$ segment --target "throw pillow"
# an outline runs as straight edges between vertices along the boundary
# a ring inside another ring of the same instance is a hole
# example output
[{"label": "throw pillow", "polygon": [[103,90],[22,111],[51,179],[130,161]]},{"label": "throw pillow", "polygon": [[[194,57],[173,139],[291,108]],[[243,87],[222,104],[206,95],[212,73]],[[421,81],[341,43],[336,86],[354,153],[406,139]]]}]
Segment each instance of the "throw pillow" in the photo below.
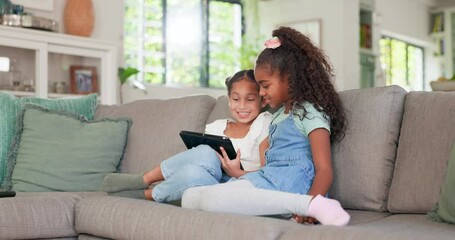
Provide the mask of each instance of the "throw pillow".
[{"label": "throw pillow", "polygon": [[455,142],[452,147],[450,157],[448,163],[445,180],[442,190],[440,198],[433,211],[429,213],[430,218],[436,221],[440,222],[444,222],[448,223],[455,224]]},{"label": "throw pillow", "polygon": [[14,127],[16,123],[16,115],[18,106],[17,103],[17,99],[13,95],[2,93],[0,93],[0,184],[3,182],[5,174],[6,169],[6,165],[8,154],[8,149],[11,143],[13,136],[15,132]]},{"label": "throw pillow", "polygon": [[10,158],[12,164],[7,167],[7,179],[11,177],[12,189],[19,192],[60,191],[95,191],[99,189],[103,180],[106,175],[117,171],[122,158],[131,121],[127,119],[106,119],[90,122],[80,115],[63,111],[51,110],[34,105],[27,104],[18,117],[18,127]]},{"label": "throw pillow", "polygon": [[76,113],[85,116],[88,120],[92,120],[97,106],[97,95],[93,94],[76,98],[54,99],[45,99],[34,97],[29,97],[17,98],[13,95],[6,93],[0,93],[0,186],[3,183],[6,172],[7,159],[12,140],[16,131],[16,118],[23,105],[27,103],[31,103],[55,110],[63,110]]}]

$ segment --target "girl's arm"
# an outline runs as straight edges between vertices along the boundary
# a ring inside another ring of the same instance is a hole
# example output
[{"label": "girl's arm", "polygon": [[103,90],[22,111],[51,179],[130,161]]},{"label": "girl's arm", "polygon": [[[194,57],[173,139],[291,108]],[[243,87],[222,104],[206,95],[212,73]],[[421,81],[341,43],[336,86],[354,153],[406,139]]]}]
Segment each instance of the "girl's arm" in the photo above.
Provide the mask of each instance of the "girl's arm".
[{"label": "girl's arm", "polygon": [[260,143],[259,148],[260,163],[261,167],[265,166],[265,151],[269,148],[269,144],[268,137],[267,137]]},{"label": "girl's arm", "polygon": [[[333,179],[333,173],[331,157],[331,152],[330,135],[329,131],[323,128],[319,128],[310,132],[309,136],[311,148],[315,170],[315,177],[312,185],[307,195],[315,196],[319,195],[325,196],[328,192],[331,186]],[[303,223],[303,222],[311,224],[315,223],[315,219],[310,217],[300,216],[294,214],[293,218],[296,222]]]},{"label": "girl's arm", "polygon": [[331,157],[331,152],[330,135],[329,131],[323,128],[319,128],[310,132],[309,136],[311,148],[315,170],[315,175],[313,183],[307,195],[315,196],[319,194],[325,196],[328,192],[331,186],[333,179],[333,171]]}]

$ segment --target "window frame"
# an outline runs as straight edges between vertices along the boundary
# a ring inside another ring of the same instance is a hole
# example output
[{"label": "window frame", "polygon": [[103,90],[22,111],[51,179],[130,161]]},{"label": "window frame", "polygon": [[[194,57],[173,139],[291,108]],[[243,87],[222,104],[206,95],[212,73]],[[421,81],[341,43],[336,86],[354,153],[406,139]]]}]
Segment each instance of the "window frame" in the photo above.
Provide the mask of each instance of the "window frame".
[{"label": "window frame", "polygon": [[[389,51],[388,52],[389,59],[392,59],[393,53],[391,45],[392,41],[393,40],[398,41],[404,44],[405,46],[406,71],[405,75],[406,77],[405,81],[408,86],[412,85],[411,82],[410,75],[409,60],[410,62],[409,55],[409,47],[413,47],[421,50],[422,54],[422,70],[421,68],[422,74],[421,78],[422,76],[421,90],[425,90],[426,81],[425,80],[426,71],[425,70],[425,48],[421,46],[412,43],[401,39],[396,37],[393,37],[389,35],[385,34],[381,35],[381,40],[385,39],[389,41],[388,46]],[[385,71],[385,82],[387,85],[388,76],[389,76],[388,72],[390,72],[390,78],[392,78],[393,77],[391,72],[393,68],[391,67],[389,71]],[[381,65],[385,64],[388,66],[392,66],[393,62],[392,64],[387,63],[383,63],[381,59],[380,60]],[[394,84],[393,82],[390,84]]]},{"label": "window frame", "polygon": [[[199,83],[198,87],[204,87],[211,88],[210,83],[210,75],[209,71],[210,61],[209,30],[210,24],[210,2],[222,2],[234,4],[238,4],[241,9],[241,30],[242,37],[245,33],[244,5],[241,0],[200,0],[202,23],[202,29],[203,35],[201,38],[202,47],[200,52],[201,62]],[[138,0],[138,6],[141,10],[141,15],[140,17],[141,21],[139,25],[140,31],[137,32],[141,34],[141,50],[136,52],[136,56],[138,64],[138,68],[145,68],[144,58],[145,56],[144,40],[145,25],[146,25],[144,20],[145,16],[144,11],[145,0]],[[162,10],[162,22],[161,37],[162,41],[161,45],[162,53],[166,56],[167,52],[167,42],[168,40],[166,36],[167,22],[167,0],[161,0]],[[161,66],[164,70],[162,74],[162,79],[159,85],[169,85],[167,78],[167,61],[166,57],[163,57],[161,62]],[[145,72],[141,71],[137,77],[139,81],[144,82],[144,76]],[[154,84],[152,83],[144,83],[147,84]]]}]

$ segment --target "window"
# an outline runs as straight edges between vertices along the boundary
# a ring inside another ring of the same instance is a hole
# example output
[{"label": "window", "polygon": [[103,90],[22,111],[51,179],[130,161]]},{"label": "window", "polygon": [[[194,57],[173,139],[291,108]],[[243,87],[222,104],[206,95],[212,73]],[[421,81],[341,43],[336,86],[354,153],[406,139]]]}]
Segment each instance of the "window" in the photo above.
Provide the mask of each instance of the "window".
[{"label": "window", "polygon": [[124,55],[125,65],[135,67],[141,70],[138,78],[145,83],[173,85],[195,87],[199,86],[220,88],[224,86],[225,79],[240,69],[240,52],[242,41],[242,6],[239,0],[125,0]]},{"label": "window", "polygon": [[381,61],[382,67],[385,69],[386,85],[398,85],[409,91],[413,90],[416,91],[424,89],[424,70],[423,48],[391,37],[383,36],[380,41]]},{"label": "window", "polygon": [[10,59],[7,57],[0,57],[0,72],[9,72],[10,68]]}]

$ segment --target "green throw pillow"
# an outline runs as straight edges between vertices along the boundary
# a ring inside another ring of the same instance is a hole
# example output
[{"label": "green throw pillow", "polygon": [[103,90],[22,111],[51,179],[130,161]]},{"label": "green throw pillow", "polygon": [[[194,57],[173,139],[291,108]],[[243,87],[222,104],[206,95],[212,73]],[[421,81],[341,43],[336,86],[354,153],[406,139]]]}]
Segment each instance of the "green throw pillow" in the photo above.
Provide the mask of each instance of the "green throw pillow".
[{"label": "green throw pillow", "polygon": [[5,179],[7,162],[9,150],[16,131],[16,118],[22,107],[27,103],[31,103],[55,110],[63,110],[76,113],[85,116],[88,120],[92,120],[97,106],[97,95],[93,94],[76,98],[54,99],[45,99],[34,97],[29,97],[17,98],[13,95],[6,93],[0,93],[0,186],[2,186]]},{"label": "green throw pillow", "polygon": [[2,93],[0,91],[0,186],[3,182],[4,178],[7,164],[8,150],[11,144],[15,132],[16,116],[18,109],[17,99],[13,95]]},{"label": "green throw pillow", "polygon": [[448,223],[455,224],[455,143],[454,143],[451,150],[450,157],[448,163],[445,179],[440,198],[433,211],[428,214],[434,220],[440,222],[444,222]]},{"label": "green throw pillow", "polygon": [[83,116],[63,111],[50,110],[35,105],[27,104],[18,116],[18,128],[9,161],[14,163],[7,168],[7,178],[12,177],[12,189],[19,192],[62,191],[97,191],[106,175],[117,171],[123,156],[131,121],[127,119],[107,119],[91,122],[86,120]]}]

